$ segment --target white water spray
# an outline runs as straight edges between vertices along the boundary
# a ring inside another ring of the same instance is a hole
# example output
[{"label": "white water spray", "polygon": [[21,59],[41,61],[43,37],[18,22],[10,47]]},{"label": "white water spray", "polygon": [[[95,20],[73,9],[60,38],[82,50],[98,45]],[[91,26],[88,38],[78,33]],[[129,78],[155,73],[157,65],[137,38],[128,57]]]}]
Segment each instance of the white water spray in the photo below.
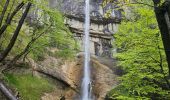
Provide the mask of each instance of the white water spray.
[{"label": "white water spray", "polygon": [[85,27],[84,34],[85,34],[84,41],[85,58],[84,65],[84,73],[82,85],[81,90],[82,88],[82,95],[81,100],[91,100],[91,88],[90,75],[91,72],[90,71],[89,65],[90,67],[89,61],[90,63],[90,58],[89,43],[89,34],[90,18],[90,7],[89,0],[85,0],[85,6],[86,4],[85,9],[85,24],[84,29]]}]

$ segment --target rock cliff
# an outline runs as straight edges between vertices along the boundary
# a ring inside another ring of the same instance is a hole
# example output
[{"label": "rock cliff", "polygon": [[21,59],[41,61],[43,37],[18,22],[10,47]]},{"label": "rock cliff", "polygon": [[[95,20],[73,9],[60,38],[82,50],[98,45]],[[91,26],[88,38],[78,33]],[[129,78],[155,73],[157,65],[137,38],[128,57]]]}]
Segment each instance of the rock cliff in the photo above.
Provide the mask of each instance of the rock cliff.
[{"label": "rock cliff", "polygon": [[[81,81],[83,73],[82,71],[83,67],[83,58],[84,58],[82,54],[79,54],[77,60],[73,62],[68,61],[61,64],[61,61],[56,59],[57,58],[49,57],[48,57],[43,61],[38,64],[36,64],[34,63],[35,74],[40,73],[47,74],[48,76],[52,76],[53,78],[58,80],[60,83],[56,89],[53,93],[46,93],[42,98],[42,100],[58,100],[62,98],[64,98],[67,100],[79,100],[80,98],[81,93],[80,89],[81,85]],[[95,100],[104,100],[106,93],[118,84],[117,77],[116,73],[113,70],[114,67],[111,67],[114,65],[112,61],[105,63],[102,62],[103,58],[101,59],[93,56],[91,60],[91,67],[90,65],[92,72],[91,78],[92,80],[92,86],[93,94],[95,98]]]}]

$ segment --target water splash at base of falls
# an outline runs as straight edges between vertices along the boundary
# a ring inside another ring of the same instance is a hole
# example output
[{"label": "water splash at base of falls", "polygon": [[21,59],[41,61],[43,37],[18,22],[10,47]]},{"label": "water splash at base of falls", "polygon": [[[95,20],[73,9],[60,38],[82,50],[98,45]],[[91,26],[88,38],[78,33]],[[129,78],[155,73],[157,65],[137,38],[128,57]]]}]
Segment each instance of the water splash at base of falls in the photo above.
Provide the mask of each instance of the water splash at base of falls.
[{"label": "water splash at base of falls", "polygon": [[85,23],[84,30],[85,28],[84,33],[85,34],[84,41],[84,47],[85,55],[84,68],[84,72],[82,84],[81,88],[82,92],[81,100],[91,100],[91,84],[90,75],[91,71],[90,73],[90,67],[89,69],[90,65],[89,63],[90,61],[90,54],[89,47],[90,49],[89,44],[90,46],[89,41],[89,34],[90,18],[90,7],[89,0],[85,0],[85,6],[86,4],[85,9]]}]

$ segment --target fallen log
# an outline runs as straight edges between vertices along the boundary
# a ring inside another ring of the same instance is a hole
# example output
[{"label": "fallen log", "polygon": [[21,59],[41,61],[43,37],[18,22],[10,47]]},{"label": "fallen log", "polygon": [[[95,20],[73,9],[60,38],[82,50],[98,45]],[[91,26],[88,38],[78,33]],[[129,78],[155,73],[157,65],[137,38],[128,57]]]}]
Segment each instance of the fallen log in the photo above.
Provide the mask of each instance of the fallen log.
[{"label": "fallen log", "polygon": [[1,81],[0,83],[0,91],[10,100],[18,100],[7,88]]}]

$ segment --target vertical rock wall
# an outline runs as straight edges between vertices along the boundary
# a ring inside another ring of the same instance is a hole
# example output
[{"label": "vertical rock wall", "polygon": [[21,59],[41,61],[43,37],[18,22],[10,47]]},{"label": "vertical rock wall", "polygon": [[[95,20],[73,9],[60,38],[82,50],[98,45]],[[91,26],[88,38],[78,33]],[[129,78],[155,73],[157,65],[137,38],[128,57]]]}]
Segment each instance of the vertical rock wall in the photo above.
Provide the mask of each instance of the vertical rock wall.
[{"label": "vertical rock wall", "polygon": [[[102,5],[103,0],[91,0],[90,5],[90,16],[91,20],[90,27],[90,34],[91,38],[90,39],[90,50],[91,54],[93,54],[99,56],[111,57],[112,55],[112,48],[111,43],[113,39],[113,34],[118,31],[118,26],[121,20],[121,14],[119,10],[117,10],[117,6],[111,3],[108,3],[104,8]],[[51,8],[60,10],[66,16],[64,21],[65,23],[70,29],[74,35],[74,36],[77,40],[80,46],[82,52],[84,50],[83,47],[83,43],[84,17],[85,16],[84,7],[85,5],[84,0],[49,0],[49,5]],[[28,15],[28,18],[31,24],[34,25],[34,23],[38,23],[36,21],[35,19],[39,18],[40,12],[41,12],[37,7],[37,9],[32,12],[32,13]],[[111,11],[111,15],[109,18],[105,18],[105,14],[109,11]],[[41,23],[39,23],[37,24],[41,25]],[[36,1],[40,1],[42,0],[38,0]]]},{"label": "vertical rock wall", "polygon": [[[90,15],[91,19],[90,28],[90,37],[91,35],[90,42],[90,50],[91,54],[93,54],[99,56],[111,57],[112,55],[112,48],[111,43],[113,39],[113,36],[112,36],[118,29],[118,24],[119,24],[121,19],[121,15],[120,11],[114,9],[117,7],[111,3],[110,3],[104,7],[102,7],[102,0],[91,0],[90,7]],[[79,42],[83,52],[84,48],[83,50],[83,41],[84,17],[85,16],[84,9],[84,4],[83,0],[78,1],[74,0],[63,0],[63,7],[62,5],[61,10],[66,16],[65,22],[70,28],[70,30],[76,35],[74,35],[75,37],[78,41]],[[105,18],[105,12],[106,14],[108,10],[111,10],[111,17],[107,18]]]}]

